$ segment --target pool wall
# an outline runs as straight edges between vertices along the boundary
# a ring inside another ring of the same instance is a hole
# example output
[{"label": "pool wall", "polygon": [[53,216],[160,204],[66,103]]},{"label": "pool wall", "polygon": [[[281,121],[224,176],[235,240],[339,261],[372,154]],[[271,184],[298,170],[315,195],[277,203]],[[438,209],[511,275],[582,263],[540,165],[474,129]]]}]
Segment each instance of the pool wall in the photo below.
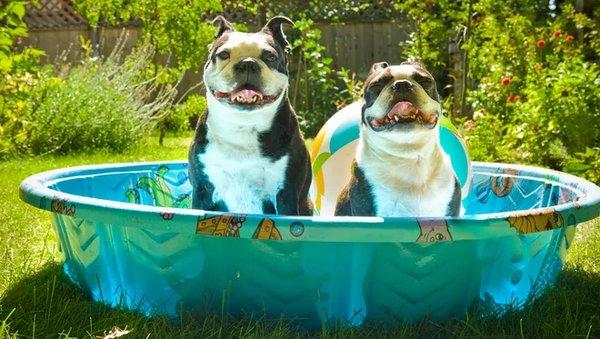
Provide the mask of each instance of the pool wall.
[{"label": "pool wall", "polygon": [[438,320],[463,317],[468,310],[481,314],[500,313],[507,306],[517,306],[554,284],[563,264],[578,223],[598,217],[599,190],[597,186],[572,176],[537,168],[477,163],[474,167],[473,187],[464,202],[469,215],[458,218],[370,218],[288,217],[207,212],[187,209],[189,189],[184,162],[81,167],[44,173],[27,179],[21,186],[22,199],[31,204],[53,212],[54,226],[65,258],[64,269],[69,278],[98,301],[114,306],[137,310],[146,314],[176,314],[180,311],[229,313],[234,315],[256,313],[296,320],[308,328],[337,321],[358,325],[365,321],[416,321],[425,316]]}]

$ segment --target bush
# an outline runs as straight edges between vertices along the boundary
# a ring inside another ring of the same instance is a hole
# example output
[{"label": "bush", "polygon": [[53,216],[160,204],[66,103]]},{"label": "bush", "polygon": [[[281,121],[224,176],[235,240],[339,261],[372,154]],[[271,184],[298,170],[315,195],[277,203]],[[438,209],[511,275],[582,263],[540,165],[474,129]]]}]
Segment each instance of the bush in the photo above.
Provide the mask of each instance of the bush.
[{"label": "bush", "polygon": [[115,151],[121,151],[138,142],[142,135],[151,131],[166,109],[170,108],[175,92],[172,87],[162,87],[158,90],[152,79],[145,78],[144,73],[152,59],[153,55],[148,48],[143,47],[136,50],[121,63],[120,46],[117,46],[114,53],[104,61],[90,59],[71,69],[61,78],[57,80],[47,79],[44,86],[44,92],[38,105],[31,116],[31,120],[24,128],[26,137],[17,142],[18,149],[31,154],[63,153],[96,149],[109,149]]},{"label": "bush", "polygon": [[574,155],[566,164],[564,168],[565,171],[578,175],[580,175],[597,184],[600,185],[600,150],[599,146],[594,148],[587,148],[585,152],[579,152]]},{"label": "bush", "polygon": [[290,58],[291,62],[291,69],[290,100],[300,119],[300,126],[305,135],[309,137],[314,137],[326,121],[338,109],[358,98],[362,95],[362,84],[357,80],[355,75],[344,69],[337,71],[332,66],[333,60],[326,56],[326,48],[318,42],[321,36],[320,30],[313,26],[313,21],[309,19],[296,21],[294,26],[299,34],[291,36],[292,53]]},{"label": "bush", "polygon": [[21,50],[18,45],[22,44],[22,39],[28,36],[26,24],[23,19],[25,14],[27,1],[12,1],[4,6],[0,6],[0,160],[17,153],[16,144],[23,142],[26,137],[24,130],[31,118],[33,106],[42,91],[37,89],[41,78],[46,76],[48,69],[41,69],[38,64],[39,58],[44,52],[31,48],[25,48]]},{"label": "bush", "polygon": [[[486,51],[477,49],[473,53],[473,72],[481,74],[477,87],[469,92],[468,101],[476,113],[473,120],[467,122],[467,136],[471,152],[475,159],[520,162],[545,166],[560,170],[571,161],[571,155],[585,151],[589,147],[600,144],[600,69],[598,65],[584,60],[585,46],[574,40],[567,30],[582,18],[567,5],[560,16],[548,24],[535,26],[530,19],[517,14],[510,17],[505,23],[497,21],[492,17],[483,20],[480,28],[488,40],[482,43]],[[509,34],[500,34],[507,29]]]},{"label": "bush", "polygon": [[[472,158],[476,160],[529,163],[561,170],[575,171],[593,180],[598,177],[591,168],[580,166],[585,161],[598,164],[595,158],[599,153],[595,147],[600,143],[600,66],[588,60],[597,59],[600,53],[600,29],[598,21],[575,11],[572,5],[565,3],[559,8],[550,8],[547,1],[531,0],[516,2],[500,2],[489,0],[473,2],[453,2],[441,1],[434,3],[406,0],[395,4],[416,28],[404,51],[406,56],[423,60],[438,74],[447,74],[464,87],[445,102],[445,107],[461,116],[458,120],[462,125]],[[447,41],[452,41],[460,53],[448,55]],[[594,14],[600,16],[600,8]]]},{"label": "bush", "polygon": [[60,79],[53,77],[51,68],[38,68],[14,70],[9,74],[5,74],[4,79],[0,83],[0,159],[11,157],[24,153],[28,153],[26,145],[29,135],[26,130],[31,128],[32,122],[34,118],[34,111],[42,99],[46,90],[56,84]]},{"label": "bush", "polygon": [[200,95],[189,95],[185,102],[175,106],[171,109],[169,111],[159,124],[159,130],[167,132],[175,132],[175,133],[187,131],[193,128],[192,124],[197,121],[198,117],[204,113],[207,105],[205,97]]}]

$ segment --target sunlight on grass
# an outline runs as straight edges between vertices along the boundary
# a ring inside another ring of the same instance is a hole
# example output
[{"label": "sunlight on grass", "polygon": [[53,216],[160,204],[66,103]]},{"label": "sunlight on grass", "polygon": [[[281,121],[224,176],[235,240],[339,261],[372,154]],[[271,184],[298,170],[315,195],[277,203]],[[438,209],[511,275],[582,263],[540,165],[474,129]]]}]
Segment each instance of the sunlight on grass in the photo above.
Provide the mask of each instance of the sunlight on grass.
[{"label": "sunlight on grass", "polygon": [[68,281],[62,273],[60,262],[61,258],[50,221],[50,214],[22,203],[18,197],[18,185],[28,175],[51,169],[69,166],[98,163],[167,160],[184,160],[192,137],[166,138],[164,146],[158,146],[156,138],[148,138],[141,147],[117,155],[105,152],[82,155],[16,160],[0,163],[0,196],[4,197],[0,207],[0,307],[0,339],[16,333],[29,337],[36,335],[90,337],[106,334],[115,327],[126,328],[132,331],[127,337],[173,337],[240,336],[288,338],[294,336],[354,337],[361,338],[370,335],[396,337],[437,337],[460,336],[480,337],[486,335],[510,337],[552,337],[583,336],[598,337],[600,333],[600,319],[597,308],[600,288],[600,221],[580,225],[568,256],[567,264],[559,278],[557,287],[520,311],[512,311],[502,318],[475,319],[469,316],[465,319],[440,323],[424,320],[418,324],[407,326],[400,324],[396,329],[384,330],[376,325],[367,325],[357,329],[336,329],[313,333],[297,332],[290,322],[282,319],[234,318],[210,315],[200,318],[184,314],[174,321],[164,317],[148,319],[132,311],[112,309],[101,304],[90,302],[88,296]]}]

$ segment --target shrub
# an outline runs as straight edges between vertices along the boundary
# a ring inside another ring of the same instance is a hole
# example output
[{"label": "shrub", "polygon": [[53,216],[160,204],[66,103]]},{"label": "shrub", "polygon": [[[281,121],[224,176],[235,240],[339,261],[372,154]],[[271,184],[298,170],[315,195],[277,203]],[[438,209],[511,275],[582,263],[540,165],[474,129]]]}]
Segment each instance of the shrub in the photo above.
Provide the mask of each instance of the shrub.
[{"label": "shrub", "polygon": [[313,21],[308,19],[294,21],[297,35],[291,35],[292,44],[291,67],[290,78],[292,82],[290,86],[290,99],[300,118],[300,126],[305,135],[313,138],[326,121],[332,115],[341,107],[360,97],[362,93],[361,83],[357,80],[355,75],[344,69],[337,71],[332,67],[333,60],[326,56],[326,48],[318,42],[321,36],[320,30],[313,26]]},{"label": "shrub", "polygon": [[[492,17],[483,20],[481,30],[487,32],[488,41],[482,42],[483,48],[473,51],[473,72],[481,74],[477,87],[469,93],[468,102],[481,118],[466,123],[471,127],[467,132],[472,154],[479,160],[493,158],[497,160],[529,163],[561,169],[569,162],[572,155],[600,143],[600,113],[597,108],[600,104],[600,69],[598,65],[584,60],[584,45],[569,38],[568,29],[582,18],[567,5],[560,16],[548,24],[535,26],[530,19],[516,14],[507,19],[506,23],[498,22]],[[508,30],[510,34],[499,34],[503,30]]]},{"label": "shrub", "polygon": [[[445,102],[444,107],[466,118],[458,120],[462,123],[471,155],[476,160],[530,163],[560,169],[573,171],[581,169],[582,161],[597,163],[593,158],[599,154],[595,147],[600,143],[600,68],[597,63],[589,62],[600,55],[600,29],[598,21],[575,11],[572,5],[565,3],[559,8],[550,8],[547,1],[529,0],[517,2],[500,2],[489,0],[473,2],[455,2],[441,1],[434,3],[406,0],[395,4],[415,26],[415,31],[405,49],[404,55],[423,60],[438,73],[446,73],[463,84],[461,91]],[[595,175],[593,169],[587,168],[578,172],[594,181]],[[451,41],[460,53],[448,55],[447,41]]]},{"label": "shrub", "polygon": [[26,138],[19,144],[19,148],[32,154],[61,153],[76,151],[86,151],[94,149],[106,149],[120,151],[136,143],[144,133],[149,133],[165,110],[170,107],[175,91],[170,87],[162,87],[159,91],[152,79],[144,78],[144,72],[153,56],[149,48],[139,48],[121,62],[120,46],[117,46],[114,53],[104,61],[90,59],[71,69],[54,85],[47,87],[32,115],[30,123],[25,128]]},{"label": "shrub", "polygon": [[197,119],[206,109],[207,104],[204,96],[194,94],[187,97],[183,103],[177,105],[170,109],[163,119],[160,122],[158,128],[163,132],[183,132],[189,130],[195,126],[192,126]]},{"label": "shrub", "polygon": [[600,185],[600,147],[595,147],[593,148],[588,148],[583,152],[579,152],[574,155],[566,164],[564,168],[565,171],[578,175],[580,175],[597,184]]},{"label": "shrub", "polygon": [[31,48],[19,49],[19,45],[28,34],[24,18],[27,1],[11,1],[4,6],[0,6],[0,160],[16,153],[16,143],[22,142],[26,135],[23,130],[30,120],[34,102],[41,92],[36,87],[40,82],[40,78],[45,76],[46,70],[39,68],[38,60],[44,52]]},{"label": "shrub", "polygon": [[34,118],[34,111],[42,99],[44,94],[47,89],[56,85],[61,80],[52,76],[52,68],[36,68],[38,69],[20,70],[13,71],[9,74],[6,74],[0,84],[0,159],[12,157],[21,153],[28,153],[26,147],[27,140],[29,136],[26,129],[31,128],[32,121]]}]

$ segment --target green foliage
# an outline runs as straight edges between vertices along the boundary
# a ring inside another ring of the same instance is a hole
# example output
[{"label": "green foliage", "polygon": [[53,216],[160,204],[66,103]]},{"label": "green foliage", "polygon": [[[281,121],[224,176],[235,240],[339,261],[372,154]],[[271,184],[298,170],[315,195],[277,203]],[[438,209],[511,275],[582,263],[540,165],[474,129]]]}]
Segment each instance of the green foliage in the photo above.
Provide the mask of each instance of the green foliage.
[{"label": "green foliage", "polygon": [[35,87],[38,94],[30,98],[33,107],[28,121],[24,123],[20,138],[12,140],[15,149],[22,154],[32,154],[63,153],[96,149],[106,149],[121,151],[138,142],[141,137],[152,129],[164,110],[169,108],[175,93],[174,89],[167,86],[158,91],[154,79],[144,78],[144,72],[153,57],[151,49],[142,47],[136,50],[122,62],[120,54],[114,54],[104,61],[89,59],[70,70],[60,78],[48,77]]},{"label": "green foliage", "polygon": [[291,60],[294,67],[291,73],[290,100],[301,119],[301,125],[304,132],[309,136],[314,136],[322,125],[335,110],[332,94],[338,91],[334,77],[335,72],[332,66],[333,60],[325,55],[325,47],[318,42],[321,36],[320,30],[313,28],[313,21],[309,19],[296,20],[294,27],[300,35],[291,42],[292,51]]},{"label": "green foliage", "polygon": [[200,95],[191,95],[186,98],[186,101],[181,104],[174,106],[165,116],[159,124],[159,129],[162,130],[172,132],[182,132],[192,129],[191,123],[197,120],[197,118],[205,112],[207,104],[205,97]]},{"label": "green foliage", "polygon": [[[175,60],[171,60],[179,70],[198,69],[206,57],[207,47],[215,33],[214,27],[204,17],[221,10],[220,0],[134,0],[130,1],[122,0],[81,0],[74,2],[77,11],[84,15],[93,26],[101,22],[105,22],[113,24],[134,19],[141,20],[143,24],[143,41],[153,46],[157,53],[173,55]],[[158,67],[155,62],[155,72]]]},{"label": "green foliage", "polygon": [[261,13],[266,18],[278,15],[285,15],[291,18],[310,18],[316,22],[334,22],[339,23],[357,21],[361,22],[368,21],[396,20],[402,19],[397,11],[385,0],[372,0],[368,1],[360,0],[298,0],[276,1],[236,0],[221,0],[222,5],[229,13],[233,12],[246,19],[248,24],[259,24]]},{"label": "green foliage", "polygon": [[577,152],[566,164],[563,169],[568,172],[582,176],[595,183],[600,186],[600,147],[595,147],[593,148],[586,148],[585,152]]},{"label": "green foliage", "polygon": [[20,51],[17,49],[28,34],[24,18],[27,1],[11,1],[4,6],[0,6],[0,159],[5,157],[14,152],[14,141],[21,141],[27,136],[22,132],[31,117],[32,103],[41,91],[35,87],[44,72],[38,65],[38,59],[44,52],[31,48],[25,48]]},{"label": "green foliage", "polygon": [[[498,2],[489,0],[458,2],[448,1],[426,2],[407,0],[394,5],[411,21],[415,30],[405,49],[405,56],[424,61],[443,85],[446,75],[461,83],[464,79],[467,88],[444,103],[451,112],[464,114],[469,118],[462,121],[471,155],[477,160],[530,163],[560,169],[569,163],[574,163],[573,154],[583,154],[587,148],[600,144],[600,70],[597,64],[587,61],[590,57],[597,58],[600,46],[598,21],[576,12],[569,3],[556,10],[550,8],[547,1],[535,0]],[[458,48],[459,53],[448,54],[448,41]],[[586,44],[576,40],[581,29],[584,34]]]},{"label": "green foliage", "polygon": [[48,67],[28,70],[17,70],[5,75],[3,80],[0,83],[0,159],[6,158],[10,156],[14,156],[24,151],[25,145],[29,136],[27,130],[31,125],[34,118],[34,112],[42,99],[46,90],[56,84],[60,79],[52,77],[52,70]]},{"label": "green foliage", "polygon": [[435,2],[415,0],[407,0],[394,3],[394,8],[402,13],[405,17],[411,31],[410,39],[403,44],[404,47],[403,52],[405,58],[409,59],[418,60],[427,65],[434,75],[445,74],[447,71],[449,55],[448,54],[448,43],[455,38],[462,28],[461,24],[466,22],[468,2],[444,0]]},{"label": "green foliage", "polygon": [[319,29],[315,28],[313,20],[307,19],[295,20],[296,36],[292,36],[292,54],[290,58],[292,66],[291,72],[290,99],[293,106],[301,119],[301,127],[304,133],[309,137],[315,136],[326,121],[339,108],[360,97],[361,91],[361,86],[355,75],[346,70],[337,71],[332,67],[333,60],[326,56],[326,48],[320,44],[321,33]]},{"label": "green foliage", "polygon": [[[480,156],[484,151],[497,160],[522,162],[562,169],[574,153],[585,151],[589,147],[600,144],[600,69],[598,65],[584,60],[585,46],[574,39],[568,27],[575,27],[582,22],[581,14],[575,13],[571,6],[566,6],[556,19],[543,24],[537,24],[529,18],[519,14],[512,14],[504,21],[497,21],[494,16],[485,17],[479,24],[479,30],[466,47],[471,48],[471,78],[479,79],[477,87],[469,92],[468,103],[483,119],[474,119],[469,145],[474,155]],[[491,139],[488,128],[496,128]],[[592,25],[591,21],[586,21],[586,25]]]},{"label": "green foliage", "polygon": [[27,1],[11,1],[0,7],[0,73],[10,71],[13,67],[13,48],[16,42],[28,35],[26,24],[23,19],[25,15],[26,9]]}]

